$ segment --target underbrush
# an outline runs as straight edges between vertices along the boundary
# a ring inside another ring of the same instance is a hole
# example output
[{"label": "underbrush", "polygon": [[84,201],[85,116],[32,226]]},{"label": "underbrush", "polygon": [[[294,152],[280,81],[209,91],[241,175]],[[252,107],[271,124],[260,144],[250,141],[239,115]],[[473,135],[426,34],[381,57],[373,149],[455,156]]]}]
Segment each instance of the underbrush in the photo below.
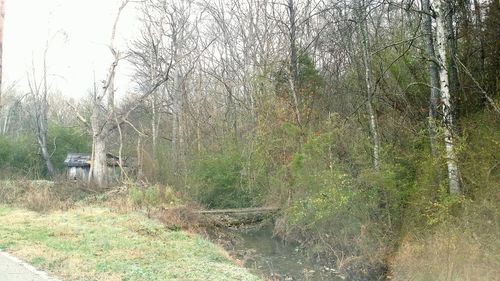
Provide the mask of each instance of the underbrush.
[{"label": "underbrush", "polygon": [[457,216],[450,216],[444,221],[427,229],[406,233],[398,250],[391,261],[391,268],[393,280],[408,280],[423,281],[430,280],[443,281],[447,280],[462,281],[500,280],[500,242],[498,238],[500,231],[500,209],[498,205],[500,194],[496,192],[484,197],[471,201],[464,202],[462,210]]},{"label": "underbrush", "polygon": [[250,188],[247,179],[244,175],[244,161],[240,150],[228,148],[227,150],[207,155],[198,161],[190,175],[190,179],[192,187],[193,197],[197,202],[210,208],[238,208],[254,206],[260,203],[262,195],[260,190],[255,187]]},{"label": "underbrush", "polygon": [[57,210],[65,210],[76,205],[89,205],[110,207],[118,211],[125,212],[137,210],[144,210],[149,214],[164,209],[175,206],[180,205],[182,201],[180,194],[174,191],[171,187],[158,185],[146,186],[128,183],[124,185],[106,189],[98,189],[91,186],[76,182],[36,180],[35,181],[21,180],[13,181],[0,181],[0,204],[5,204],[18,207],[22,207],[37,212],[47,212]]},{"label": "underbrush", "polygon": [[85,193],[78,189],[74,189],[66,184],[57,183],[50,181],[42,180],[28,181],[25,180],[21,181],[0,181],[0,204],[6,204],[19,206],[31,210],[39,212],[46,212],[51,210],[71,208],[75,201],[86,196]]},{"label": "underbrush", "polygon": [[[393,280],[407,280],[424,281],[428,280],[449,281],[500,280],[500,207],[498,203],[500,199],[499,184],[500,180],[499,159],[499,148],[500,132],[497,128],[500,120],[490,116],[480,114],[462,122],[462,137],[459,141],[460,172],[463,193],[459,196],[450,196],[447,191],[447,183],[443,181],[437,184],[432,162],[421,158],[418,166],[416,183],[421,184],[413,193],[404,214],[405,220],[403,224],[398,248],[390,260],[390,269]],[[439,166],[444,167],[444,162]]]},{"label": "underbrush", "polygon": [[139,211],[145,213],[148,218],[155,218],[162,222],[167,228],[174,230],[186,230],[192,232],[197,232],[211,223],[194,211],[202,208],[183,197],[183,195],[175,191],[172,187],[164,185],[142,185],[130,183],[104,190],[99,190],[86,185],[73,182],[31,181],[0,181],[0,204],[23,208],[40,213],[45,213],[81,207],[105,207],[122,214]]},{"label": "underbrush", "polygon": [[[500,264],[499,227],[500,216],[498,184],[500,180],[499,165],[499,141],[498,120],[489,120],[487,116],[480,115],[462,124],[461,138],[457,138],[456,146],[460,161],[461,196],[449,195],[445,156],[444,152],[437,157],[430,152],[426,130],[405,140],[399,136],[399,145],[382,147],[383,163],[378,170],[371,168],[370,160],[362,157],[365,144],[356,139],[356,132],[349,128],[340,128],[323,133],[317,132],[307,136],[307,140],[301,148],[292,154],[272,181],[277,183],[275,190],[280,190],[280,183],[288,191],[286,204],[275,228],[276,234],[286,240],[300,243],[304,252],[320,262],[328,263],[349,280],[383,280],[390,274],[394,280],[451,280],[455,281],[498,280]],[[441,152],[445,147],[438,147]]]},{"label": "underbrush", "polygon": [[384,209],[380,209],[379,202],[383,201],[377,190],[361,189],[354,184],[353,179],[345,175],[338,175],[336,184],[332,179],[330,187],[326,187],[302,199],[295,200],[284,212],[283,216],[277,220],[274,232],[285,240],[299,243],[304,252],[312,258],[330,267],[334,267],[340,274],[345,276],[350,280],[379,280],[384,277],[386,266],[386,255],[390,252],[393,245],[391,227],[384,219]]},{"label": "underbrush", "polygon": [[287,164],[283,166],[281,180],[278,173],[276,182],[284,182],[291,186],[287,204],[275,227],[275,233],[287,241],[298,242],[305,254],[330,268],[335,268],[337,272],[350,280],[380,280],[385,276],[387,255],[392,251],[400,219],[398,215],[401,211],[404,194],[410,188],[408,177],[404,176],[406,170],[399,165],[386,163],[377,171],[371,168],[370,159],[362,157],[366,143],[357,141],[358,131],[351,127],[338,127],[323,133],[315,132],[307,136],[307,140],[300,150],[293,154]]},{"label": "underbrush", "polygon": [[200,209],[200,207],[196,205],[183,205],[174,207],[161,210],[156,213],[156,217],[168,228],[172,230],[185,230],[191,232],[199,233],[204,228],[212,225],[208,218],[196,213],[195,209],[196,210]]}]

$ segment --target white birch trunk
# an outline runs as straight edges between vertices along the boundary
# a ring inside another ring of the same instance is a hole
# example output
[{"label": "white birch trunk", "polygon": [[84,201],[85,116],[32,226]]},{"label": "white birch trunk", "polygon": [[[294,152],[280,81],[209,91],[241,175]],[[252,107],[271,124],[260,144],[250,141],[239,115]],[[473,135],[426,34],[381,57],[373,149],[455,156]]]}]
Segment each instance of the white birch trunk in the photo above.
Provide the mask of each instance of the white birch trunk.
[{"label": "white birch trunk", "polygon": [[441,102],[444,126],[444,137],[449,184],[449,190],[450,194],[458,194],[460,191],[460,185],[458,176],[459,172],[457,162],[457,158],[455,153],[453,136],[452,133],[453,121],[451,108],[449,83],[448,76],[448,71],[446,67],[447,47],[446,25],[447,21],[446,17],[447,3],[443,0],[438,0],[436,3],[437,16],[436,21],[436,37],[438,56],[440,64],[439,73],[441,96]]},{"label": "white birch trunk", "polygon": [[364,75],[366,87],[367,101],[367,109],[369,116],[369,126],[373,144],[373,154],[372,156],[373,166],[377,171],[380,167],[380,140],[378,132],[377,124],[377,120],[376,113],[373,107],[373,95],[374,91],[371,78],[370,61],[370,56],[369,49],[370,47],[368,37],[366,13],[366,9],[362,0],[358,0],[358,35],[360,39],[362,51],[364,71]]},{"label": "white birch trunk", "polygon": [[156,101],[156,97],[153,93],[152,100],[152,116],[151,120],[152,138],[152,143],[153,157],[157,158],[156,157],[156,153],[157,137],[157,132],[156,128],[157,124],[156,120],[157,120]]}]

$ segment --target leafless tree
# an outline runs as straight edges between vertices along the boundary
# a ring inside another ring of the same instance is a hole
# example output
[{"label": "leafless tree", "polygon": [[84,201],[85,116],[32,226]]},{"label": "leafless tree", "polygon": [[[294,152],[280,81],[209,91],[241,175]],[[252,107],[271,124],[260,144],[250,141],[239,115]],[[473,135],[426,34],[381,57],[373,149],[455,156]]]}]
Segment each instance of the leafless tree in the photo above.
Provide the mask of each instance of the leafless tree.
[{"label": "leafless tree", "polygon": [[51,159],[51,155],[48,149],[48,120],[49,102],[48,104],[49,87],[47,79],[47,63],[48,41],[47,41],[43,55],[42,76],[42,81],[38,81],[37,75],[34,62],[32,65],[31,73],[27,73],[27,78],[30,91],[29,95],[30,97],[32,108],[32,117],[35,134],[38,144],[48,172],[51,176],[55,176],[55,170]]},{"label": "leafless tree", "polygon": [[118,64],[126,55],[115,47],[115,40],[117,27],[121,13],[129,1],[125,0],[120,6],[112,28],[111,38],[109,47],[110,51],[113,56],[113,60],[108,69],[106,77],[99,88],[95,84],[92,93],[91,104],[91,115],[89,120],[83,117],[80,113],[76,112],[79,119],[91,130],[92,138],[92,148],[91,167],[88,179],[99,187],[104,187],[108,185],[107,164],[107,142],[110,135],[121,125],[128,122],[128,118],[131,112],[139,106],[140,102],[146,99],[160,87],[169,77],[168,73],[162,73],[149,88],[136,98],[136,103],[118,111],[115,105],[115,94],[114,81]]}]

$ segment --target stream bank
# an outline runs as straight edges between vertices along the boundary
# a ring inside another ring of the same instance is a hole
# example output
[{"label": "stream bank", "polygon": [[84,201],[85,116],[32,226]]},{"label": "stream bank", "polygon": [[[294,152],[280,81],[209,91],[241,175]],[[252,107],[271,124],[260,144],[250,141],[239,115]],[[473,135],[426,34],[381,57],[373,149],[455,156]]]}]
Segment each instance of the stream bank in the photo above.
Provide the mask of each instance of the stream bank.
[{"label": "stream bank", "polygon": [[346,278],[337,273],[334,268],[322,265],[312,260],[303,253],[297,245],[286,243],[282,240],[273,236],[273,224],[270,222],[263,222],[258,224],[236,227],[219,228],[215,231],[210,231],[209,235],[211,239],[220,244],[242,265],[254,273],[266,280],[322,280],[339,281]]}]

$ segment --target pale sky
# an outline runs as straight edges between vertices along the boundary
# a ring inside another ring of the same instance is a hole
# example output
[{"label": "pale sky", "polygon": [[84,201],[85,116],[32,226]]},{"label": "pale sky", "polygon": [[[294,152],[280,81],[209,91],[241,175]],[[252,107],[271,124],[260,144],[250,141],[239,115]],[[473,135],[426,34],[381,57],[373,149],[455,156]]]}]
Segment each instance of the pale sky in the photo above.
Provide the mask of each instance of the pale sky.
[{"label": "pale sky", "polygon": [[[22,92],[27,91],[26,78],[26,72],[31,71],[33,59],[41,78],[41,64],[46,41],[49,40],[49,50],[47,58],[48,72],[52,87],[59,90],[65,95],[77,99],[85,95],[93,84],[93,74],[95,70],[96,81],[104,80],[112,58],[108,48],[112,25],[122,0],[5,0],[5,17],[3,63],[3,85],[8,86],[17,83],[16,88]],[[133,38],[140,28],[133,3],[130,3],[123,12],[118,25],[117,42],[118,48],[125,51],[127,42]],[[121,61],[118,67],[117,86],[117,95],[123,95],[127,88],[131,87],[130,80],[131,68],[125,61]]]}]

